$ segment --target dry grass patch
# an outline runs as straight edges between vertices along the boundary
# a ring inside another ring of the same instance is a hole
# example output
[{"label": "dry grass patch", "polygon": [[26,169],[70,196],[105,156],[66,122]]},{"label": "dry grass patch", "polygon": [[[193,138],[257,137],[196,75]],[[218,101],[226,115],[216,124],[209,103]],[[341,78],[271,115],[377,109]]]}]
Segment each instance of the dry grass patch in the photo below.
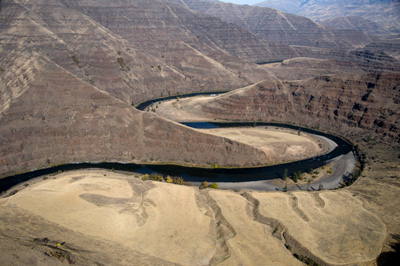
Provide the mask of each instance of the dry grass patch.
[{"label": "dry grass patch", "polygon": [[[326,191],[319,193],[295,192],[286,194],[280,193],[252,193],[260,202],[259,212],[262,216],[278,220],[283,226],[287,228],[287,237],[296,241],[288,244],[294,245],[300,253],[306,253],[310,252],[313,256],[323,262],[335,265],[338,264],[346,264],[370,262],[374,261],[381,251],[382,243],[386,235],[386,230],[384,225],[380,218],[364,208],[362,202],[354,197],[348,191],[337,191],[333,192]],[[308,251],[302,250],[302,247],[306,247]]]}]

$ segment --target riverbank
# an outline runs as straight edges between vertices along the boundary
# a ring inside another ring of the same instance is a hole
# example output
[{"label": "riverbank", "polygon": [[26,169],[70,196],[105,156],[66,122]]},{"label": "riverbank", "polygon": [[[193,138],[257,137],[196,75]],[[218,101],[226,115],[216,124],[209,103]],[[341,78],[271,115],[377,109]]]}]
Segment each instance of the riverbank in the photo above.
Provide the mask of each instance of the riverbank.
[{"label": "riverbank", "polygon": [[[370,263],[378,256],[386,233],[385,226],[378,217],[348,190],[333,191],[317,191],[310,193],[295,191],[287,193],[244,191],[238,193],[227,190],[201,189],[158,182],[144,181],[134,176],[103,170],[78,170],[40,179],[22,188],[18,193],[0,199],[0,252],[0,265],[11,265],[17,258],[21,265],[57,265],[68,260],[78,265],[96,264],[145,265],[208,265],[221,260],[223,265],[237,265],[243,262],[254,265],[261,265],[267,261],[273,261],[274,265],[303,265],[293,256],[293,252],[310,258],[322,265],[348,265]],[[40,263],[28,263],[35,257]],[[279,238],[282,232],[284,239]]]},{"label": "riverbank", "polygon": [[[222,167],[209,161],[209,167],[200,167],[175,165],[173,164],[154,163],[142,165],[136,164],[104,163],[87,163],[67,164],[0,179],[0,187],[1,191],[7,190],[14,185],[36,177],[61,171],[92,168],[114,169],[123,171],[136,172],[143,174],[158,174],[182,177],[186,181],[196,184],[205,181],[221,183],[221,182],[236,183],[251,182],[267,180],[282,180],[285,170],[289,177],[299,172],[308,172],[311,168],[316,169],[325,165],[331,160],[341,155],[349,153],[352,149],[351,145],[340,138],[324,133],[317,134],[314,130],[287,125],[263,123],[256,123],[260,126],[255,127],[253,123],[236,123],[185,123],[199,130],[204,128],[220,130],[220,134],[231,131],[230,135],[235,136],[250,142],[248,145],[262,144],[267,146],[270,150],[270,142],[275,142],[277,148],[283,147],[288,150],[295,148],[298,150],[299,145],[295,142],[290,146],[286,142],[291,139],[299,140],[300,135],[310,143],[310,135],[314,141],[319,141],[318,146],[325,147],[329,152],[312,158],[283,163],[283,161],[273,162],[272,160],[265,163],[269,166],[257,166],[244,168]],[[271,135],[270,127],[277,131]],[[281,137],[280,145],[278,140],[280,135],[285,135],[287,137]],[[267,131],[269,138],[263,139]],[[262,188],[261,182],[257,182],[258,187]],[[240,136],[240,132],[248,133]],[[282,188],[288,184],[282,184]],[[266,189],[272,188],[268,185]],[[282,130],[287,132],[282,134]],[[255,183],[251,183],[253,188]]]},{"label": "riverbank", "polygon": [[[298,190],[309,191],[326,190],[335,189],[343,185],[345,179],[351,177],[356,167],[356,159],[352,153],[348,153],[348,154],[336,157],[329,162],[329,170],[317,178],[313,178],[311,182],[299,180],[297,183],[289,179],[285,180],[279,179],[245,182],[221,182],[217,184],[220,189],[247,190],[268,191],[293,191]],[[324,171],[322,167],[320,168],[312,170],[318,172]]]}]

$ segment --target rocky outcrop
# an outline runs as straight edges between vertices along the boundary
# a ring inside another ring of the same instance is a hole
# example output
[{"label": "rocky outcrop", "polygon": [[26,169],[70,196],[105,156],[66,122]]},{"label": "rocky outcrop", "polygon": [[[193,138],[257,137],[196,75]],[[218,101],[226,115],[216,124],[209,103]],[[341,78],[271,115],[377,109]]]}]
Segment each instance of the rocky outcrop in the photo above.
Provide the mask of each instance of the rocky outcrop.
[{"label": "rocky outcrop", "polygon": [[342,75],[328,75],[301,81],[264,81],[252,86],[218,97],[202,107],[202,111],[212,117],[222,119],[236,119],[254,121],[264,121],[287,122],[295,124],[299,124],[349,136],[353,134],[357,134],[369,137],[377,134],[381,137],[388,137],[395,140],[400,141],[400,92],[400,74],[380,73],[382,74]]}]

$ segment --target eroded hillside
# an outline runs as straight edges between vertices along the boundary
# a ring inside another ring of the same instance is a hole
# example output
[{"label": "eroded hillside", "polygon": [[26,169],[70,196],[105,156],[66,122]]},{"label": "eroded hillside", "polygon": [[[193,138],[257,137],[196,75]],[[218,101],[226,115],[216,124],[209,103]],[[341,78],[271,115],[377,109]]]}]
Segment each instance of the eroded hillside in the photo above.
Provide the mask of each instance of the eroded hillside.
[{"label": "eroded hillside", "polygon": [[[222,166],[250,166],[265,164],[267,154],[249,145],[196,131],[153,114],[135,110],[131,104],[157,97],[197,91],[233,90],[227,94],[216,97],[183,111],[212,119],[293,123],[343,135],[356,142],[366,153],[366,170],[352,187],[337,191],[291,192],[265,192],[204,190],[162,183],[143,182],[134,176],[104,171],[83,171],[43,177],[6,192],[0,200],[0,265],[55,265],[64,263],[118,265],[252,265],[302,265],[294,255],[325,265],[374,265],[381,251],[392,253],[391,247],[400,233],[399,195],[399,109],[400,99],[398,49],[396,42],[387,42],[346,31],[332,31],[307,19],[248,7],[244,9],[220,3],[219,18],[188,9],[191,1],[180,1],[108,0],[40,0],[36,1],[2,0],[0,8],[0,177],[60,164],[81,162],[164,163],[205,165],[209,162]],[[276,24],[260,24],[259,32],[270,32],[266,39],[240,26],[223,21],[222,15],[242,23],[241,10],[250,23],[264,22],[263,14]],[[253,63],[288,59],[273,66],[260,66]]]},{"label": "eroded hillside", "polygon": [[322,48],[345,48],[367,44],[374,39],[357,31],[343,30],[336,30],[324,26],[304,17],[299,16],[282,12],[274,9],[262,7],[254,7],[246,5],[236,5],[218,1],[214,2],[195,0],[172,0],[176,2],[183,4],[196,11],[219,18],[224,21],[237,25],[257,35],[262,39],[288,45],[308,46]]},{"label": "eroded hillside", "polygon": [[301,259],[315,262],[321,265],[372,265],[381,250],[381,245],[386,235],[386,229],[381,219],[348,191],[329,192],[258,193],[254,192],[238,193],[231,191],[206,190],[157,182],[143,181],[132,176],[93,170],[60,174],[45,181],[37,181],[14,195],[0,199],[2,211],[0,215],[0,241],[8,241],[8,246],[0,245],[1,254],[0,262],[4,264],[16,261],[12,257],[18,257],[19,264],[29,261],[31,265],[47,265],[69,260],[78,265],[97,264],[130,265],[205,265],[303,265],[294,255]]},{"label": "eroded hillside", "polygon": [[366,134],[370,136],[377,134],[381,137],[389,137],[395,140],[399,140],[400,128],[399,124],[400,114],[400,76],[395,73],[382,73],[380,74],[345,75],[327,75],[300,81],[265,81],[218,97],[201,106],[201,111],[210,118],[227,119],[237,119],[253,121],[273,121],[297,123],[350,136],[354,134],[359,135]]}]

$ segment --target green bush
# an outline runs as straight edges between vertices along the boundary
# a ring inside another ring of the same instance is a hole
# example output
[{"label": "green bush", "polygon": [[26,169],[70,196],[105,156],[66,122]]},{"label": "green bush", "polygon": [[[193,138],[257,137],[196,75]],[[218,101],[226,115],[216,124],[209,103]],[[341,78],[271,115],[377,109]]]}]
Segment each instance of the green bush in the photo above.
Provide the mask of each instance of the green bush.
[{"label": "green bush", "polygon": [[288,176],[288,169],[286,168],[284,169],[283,180],[286,180]]},{"label": "green bush", "polygon": [[126,67],[124,59],[122,57],[118,57],[117,60],[122,70],[125,70]]},{"label": "green bush", "polygon": [[179,177],[175,177],[171,180],[174,180],[172,181],[174,184],[183,185],[184,183],[184,182],[183,178]]},{"label": "green bush", "polygon": [[78,57],[74,55],[70,57],[72,58],[72,59],[75,64],[78,65],[79,63],[79,59],[77,58]]},{"label": "green bush", "polygon": [[212,183],[210,187],[210,188],[217,189],[218,189],[218,185],[216,183]]},{"label": "green bush", "polygon": [[209,187],[209,183],[206,181],[204,181],[199,187],[199,189],[205,189]]},{"label": "green bush", "polygon": [[153,174],[150,176],[151,180],[156,181],[160,181],[160,182],[164,181],[164,179],[162,175],[158,174]]}]

